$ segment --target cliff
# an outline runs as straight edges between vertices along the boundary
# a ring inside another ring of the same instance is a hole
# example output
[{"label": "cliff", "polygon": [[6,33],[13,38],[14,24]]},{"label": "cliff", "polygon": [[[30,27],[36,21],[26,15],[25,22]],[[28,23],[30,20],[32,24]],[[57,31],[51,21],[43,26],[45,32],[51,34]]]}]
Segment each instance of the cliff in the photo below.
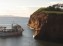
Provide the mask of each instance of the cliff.
[{"label": "cliff", "polygon": [[28,26],[32,28],[33,30],[34,28],[34,32],[33,37],[36,39],[51,40],[54,41],[58,41],[63,42],[63,12],[55,11],[43,11],[40,7],[40,9],[33,13],[30,17],[28,24]]}]

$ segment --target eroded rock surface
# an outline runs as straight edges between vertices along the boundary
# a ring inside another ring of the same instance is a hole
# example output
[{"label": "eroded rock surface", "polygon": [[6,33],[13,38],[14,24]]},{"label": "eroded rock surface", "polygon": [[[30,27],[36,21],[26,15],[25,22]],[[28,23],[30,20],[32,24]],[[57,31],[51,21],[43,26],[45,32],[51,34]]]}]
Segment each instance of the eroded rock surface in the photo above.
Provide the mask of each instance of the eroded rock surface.
[{"label": "eroded rock surface", "polygon": [[34,38],[43,39],[50,40],[54,41],[52,40],[57,41],[63,41],[63,14],[54,13],[50,13],[40,12],[36,12],[38,13],[33,13],[30,17],[28,24],[28,26],[34,29],[34,35],[33,33],[34,37]]}]

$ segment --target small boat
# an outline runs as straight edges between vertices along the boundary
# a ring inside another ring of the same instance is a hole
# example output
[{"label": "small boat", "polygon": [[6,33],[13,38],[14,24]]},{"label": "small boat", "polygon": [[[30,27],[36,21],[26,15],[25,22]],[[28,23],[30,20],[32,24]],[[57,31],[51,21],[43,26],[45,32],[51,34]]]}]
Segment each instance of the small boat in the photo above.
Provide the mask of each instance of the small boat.
[{"label": "small boat", "polygon": [[3,37],[10,36],[17,36],[22,35],[23,30],[24,31],[22,27],[19,25],[18,24],[14,25],[12,23],[12,27],[10,28],[8,28],[4,26],[0,26],[0,37],[2,37],[5,36]]}]

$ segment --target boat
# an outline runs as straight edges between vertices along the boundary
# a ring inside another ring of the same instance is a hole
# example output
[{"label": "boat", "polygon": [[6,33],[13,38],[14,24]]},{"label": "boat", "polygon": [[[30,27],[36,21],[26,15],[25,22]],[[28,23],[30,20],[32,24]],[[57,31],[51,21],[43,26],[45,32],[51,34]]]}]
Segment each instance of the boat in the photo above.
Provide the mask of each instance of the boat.
[{"label": "boat", "polygon": [[19,36],[23,34],[21,33],[25,30],[18,24],[15,24],[14,26],[12,23],[11,28],[10,28],[4,26],[0,26],[0,37],[4,37],[11,36]]}]

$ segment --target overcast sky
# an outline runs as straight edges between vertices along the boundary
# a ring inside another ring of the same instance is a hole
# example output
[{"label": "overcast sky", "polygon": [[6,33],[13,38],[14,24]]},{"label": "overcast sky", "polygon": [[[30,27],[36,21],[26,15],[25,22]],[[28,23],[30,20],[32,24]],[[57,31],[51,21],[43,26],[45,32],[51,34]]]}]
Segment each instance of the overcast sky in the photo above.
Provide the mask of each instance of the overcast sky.
[{"label": "overcast sky", "polygon": [[39,8],[42,7],[46,7],[50,5],[52,5],[58,3],[63,3],[63,0],[0,0],[0,16],[7,15],[11,16],[9,15],[16,16],[25,17],[29,17],[30,15],[31,14]]}]

